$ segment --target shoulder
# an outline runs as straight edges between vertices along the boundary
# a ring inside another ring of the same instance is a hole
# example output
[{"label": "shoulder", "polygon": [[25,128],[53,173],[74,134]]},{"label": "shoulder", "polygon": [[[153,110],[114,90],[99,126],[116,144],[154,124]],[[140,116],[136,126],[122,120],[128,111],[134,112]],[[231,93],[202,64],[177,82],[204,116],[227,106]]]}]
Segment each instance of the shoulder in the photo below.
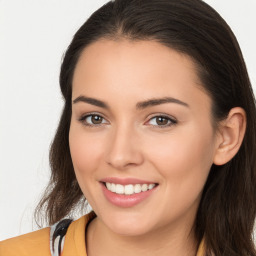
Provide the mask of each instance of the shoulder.
[{"label": "shoulder", "polygon": [[[43,229],[9,239],[0,242],[0,256],[29,256],[33,255],[42,256],[51,256],[50,242],[50,238],[51,228],[49,227]],[[86,226],[96,215],[92,212],[88,214],[71,223],[69,227],[66,235],[64,251],[68,252],[67,256],[68,255],[82,255],[80,254],[74,254],[74,248],[78,251],[85,251],[85,230]]]},{"label": "shoulder", "polygon": [[23,235],[13,238],[5,240],[0,242],[0,255],[7,256],[15,256],[19,255],[20,256],[35,255],[39,256],[44,255],[44,256],[51,255],[50,252],[49,242],[50,236],[50,228],[46,228],[36,231]]},{"label": "shoulder", "polygon": [[63,252],[63,256],[70,256],[68,255],[77,256],[86,256],[86,246],[85,242],[86,240],[85,235],[87,227],[91,220],[93,220],[96,216],[94,212],[90,212],[90,213],[71,223],[68,229],[68,231],[66,235],[65,240]]}]

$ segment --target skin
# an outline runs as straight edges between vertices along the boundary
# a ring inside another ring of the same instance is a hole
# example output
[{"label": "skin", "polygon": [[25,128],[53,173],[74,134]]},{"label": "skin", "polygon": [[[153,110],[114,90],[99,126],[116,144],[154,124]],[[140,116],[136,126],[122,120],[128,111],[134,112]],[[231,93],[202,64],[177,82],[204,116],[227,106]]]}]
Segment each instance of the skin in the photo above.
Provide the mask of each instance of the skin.
[{"label": "skin", "polygon": [[[193,225],[203,189],[211,166],[215,161],[222,165],[230,156],[223,158],[224,138],[229,138],[229,129],[224,130],[228,136],[222,136],[212,127],[211,106],[211,99],[204,91],[197,75],[195,65],[190,58],[160,44],[152,41],[141,41],[133,42],[125,40],[114,41],[105,39],[93,43],[84,50],[75,69],[72,96],[73,101],[81,96],[92,98],[105,102],[109,107],[108,109],[86,102],[78,101],[72,104],[72,115],[69,138],[71,155],[78,182],[85,196],[97,215],[88,227],[87,238],[87,252],[89,256],[98,255],[157,255],[196,255],[197,242],[194,236]],[[150,181],[159,185],[147,199],[132,207],[124,208],[113,205],[105,198],[100,181],[106,177],[135,178]],[[166,97],[171,97],[181,101],[187,105],[170,102],[138,109],[135,105],[139,102]],[[103,117],[101,124],[92,124],[91,113]],[[156,116],[167,116],[165,127],[156,122]],[[240,117],[231,119],[244,127]],[[231,117],[236,116],[238,111],[234,111]],[[87,115],[85,120],[80,119]],[[221,153],[219,149],[223,145]]]}]

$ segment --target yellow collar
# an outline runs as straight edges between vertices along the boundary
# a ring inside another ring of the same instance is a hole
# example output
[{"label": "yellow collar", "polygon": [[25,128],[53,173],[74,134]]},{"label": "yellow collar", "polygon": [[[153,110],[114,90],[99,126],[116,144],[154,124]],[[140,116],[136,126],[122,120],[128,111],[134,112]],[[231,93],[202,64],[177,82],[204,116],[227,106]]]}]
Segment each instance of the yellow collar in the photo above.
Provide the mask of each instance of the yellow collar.
[{"label": "yellow collar", "polygon": [[[94,218],[95,218],[95,214],[96,213],[92,212],[71,223],[68,229],[68,231],[65,238],[64,248],[63,249],[62,256],[71,256],[69,255],[76,256],[87,256],[86,252],[85,237],[85,229],[87,224]],[[199,246],[196,256],[204,256],[204,240],[202,240]]]},{"label": "yellow collar", "polygon": [[200,243],[196,256],[204,256],[205,254],[204,239],[202,239],[202,241]]}]

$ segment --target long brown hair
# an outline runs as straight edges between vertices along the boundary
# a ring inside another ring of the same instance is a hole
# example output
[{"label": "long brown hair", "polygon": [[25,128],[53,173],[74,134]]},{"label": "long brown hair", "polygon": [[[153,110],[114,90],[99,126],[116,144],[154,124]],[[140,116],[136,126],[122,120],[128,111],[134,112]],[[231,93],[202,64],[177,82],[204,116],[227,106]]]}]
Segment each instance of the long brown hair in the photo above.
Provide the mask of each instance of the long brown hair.
[{"label": "long brown hair", "polygon": [[73,209],[86,202],[77,182],[74,171],[70,154],[68,137],[71,117],[71,102],[73,73],[82,50],[90,44],[102,38],[113,40],[124,38],[131,40],[153,40],[178,51],[191,57],[198,66],[198,74],[206,91],[212,99],[212,116],[215,124],[226,117],[232,107],[242,107],[247,113],[247,127],[244,139],[240,149],[236,156],[225,165],[217,166],[213,164],[204,188],[195,223],[195,231],[199,242],[204,236],[206,248],[206,255],[227,256],[235,256],[256,255],[252,236],[256,210],[256,113],[254,96],[240,48],[236,39],[230,28],[217,12],[201,0],[117,0],[109,2],[96,11],[81,27],[75,35],[65,54],[61,68],[60,77],[60,85],[65,104],[58,128],[50,150],[51,178],[48,188],[37,209],[37,213],[44,209],[48,224],[52,224],[71,213]]}]

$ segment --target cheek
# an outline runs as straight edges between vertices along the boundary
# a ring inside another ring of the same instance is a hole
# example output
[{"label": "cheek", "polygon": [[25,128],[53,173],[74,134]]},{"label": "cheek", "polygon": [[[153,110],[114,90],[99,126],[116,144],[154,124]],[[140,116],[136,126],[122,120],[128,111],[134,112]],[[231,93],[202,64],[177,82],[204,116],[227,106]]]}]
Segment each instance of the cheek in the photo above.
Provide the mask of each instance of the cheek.
[{"label": "cheek", "polygon": [[90,133],[86,133],[83,131],[83,127],[79,127],[78,125],[73,125],[71,124],[69,136],[69,141],[71,157],[73,162],[74,169],[79,183],[83,187],[81,183],[85,183],[88,179],[88,177],[93,175],[99,164],[102,157],[103,147],[101,140],[94,137],[90,136]]},{"label": "cheek", "polygon": [[177,201],[191,200],[195,200],[200,194],[206,181],[210,169],[213,161],[214,143],[211,128],[203,130],[193,126],[182,130],[176,131],[168,137],[165,137],[157,143],[151,141],[151,144],[156,145],[153,147],[148,147],[148,158],[158,171],[161,176],[166,189],[166,193],[170,195],[175,194]]}]

